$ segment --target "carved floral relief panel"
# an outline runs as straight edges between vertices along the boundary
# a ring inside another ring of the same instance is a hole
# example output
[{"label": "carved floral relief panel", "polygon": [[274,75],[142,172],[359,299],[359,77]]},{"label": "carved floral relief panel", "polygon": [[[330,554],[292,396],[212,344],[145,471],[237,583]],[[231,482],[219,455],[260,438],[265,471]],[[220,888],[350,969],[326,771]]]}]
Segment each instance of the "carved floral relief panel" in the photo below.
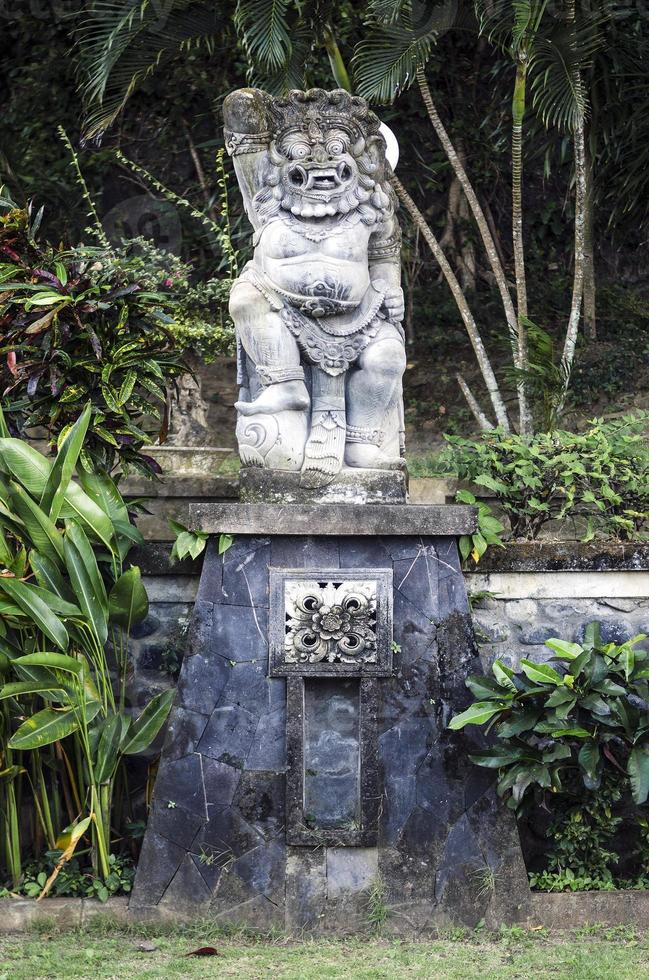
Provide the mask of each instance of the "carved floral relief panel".
[{"label": "carved floral relief panel", "polygon": [[282,675],[291,673],[310,675],[338,674],[355,676],[366,675],[375,676],[388,675],[391,670],[392,615],[391,605],[392,595],[391,572],[387,570],[345,569],[308,571],[308,576],[304,570],[285,570],[271,569],[271,673]]}]

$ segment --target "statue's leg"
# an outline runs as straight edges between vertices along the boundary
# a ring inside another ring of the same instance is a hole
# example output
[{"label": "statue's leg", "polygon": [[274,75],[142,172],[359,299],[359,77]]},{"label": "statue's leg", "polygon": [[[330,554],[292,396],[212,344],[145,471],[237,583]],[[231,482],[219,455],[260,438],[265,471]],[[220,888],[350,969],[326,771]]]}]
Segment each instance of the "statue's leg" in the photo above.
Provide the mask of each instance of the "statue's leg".
[{"label": "statue's leg", "polygon": [[315,366],[312,370],[312,406],[310,434],[305,447],[305,452],[300,481],[303,487],[316,488],[324,486],[331,482],[341,469],[345,447],[345,375],[331,376]]},{"label": "statue's leg", "polygon": [[350,466],[370,468],[397,463],[397,459],[387,459],[384,447],[388,435],[382,428],[388,410],[400,393],[400,383],[406,364],[404,345],[395,327],[387,327],[360,355],[357,368],[349,375],[347,387],[347,443],[345,451],[345,462]]},{"label": "statue's leg", "polygon": [[235,406],[242,415],[273,414],[282,411],[304,411],[309,408],[310,402],[304,379],[297,342],[283,322],[279,313],[273,310],[268,300],[250,282],[240,281],[233,287],[230,298],[230,311],[239,337],[248,356],[253,363],[262,387],[261,393],[251,402],[239,401]]}]

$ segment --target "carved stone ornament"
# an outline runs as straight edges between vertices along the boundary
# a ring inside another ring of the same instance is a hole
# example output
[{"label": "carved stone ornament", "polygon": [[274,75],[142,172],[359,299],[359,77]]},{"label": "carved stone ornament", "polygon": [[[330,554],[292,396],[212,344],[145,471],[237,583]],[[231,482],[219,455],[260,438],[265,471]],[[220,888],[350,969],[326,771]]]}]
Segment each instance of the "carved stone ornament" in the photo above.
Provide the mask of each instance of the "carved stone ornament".
[{"label": "carved stone ornament", "polygon": [[389,572],[356,569],[310,571],[308,579],[303,572],[271,569],[271,626],[272,672],[276,674],[300,674],[387,675],[391,669],[391,576]]},{"label": "carved stone ornament", "polygon": [[313,663],[325,661],[332,663],[376,663],[376,581],[359,581],[352,582],[288,582],[285,594],[286,618],[285,663]]},{"label": "carved stone ornament", "polygon": [[239,397],[237,435],[243,465],[301,472],[301,486],[313,488],[329,484],[343,467],[363,469],[401,469],[404,462],[402,377],[406,362],[402,327],[403,295],[400,285],[400,235],[380,121],[363,100],[342,90],[293,91],[284,100],[252,88],[234,91],[224,102],[225,137],[253,232],[254,255],[232,287],[230,308],[237,332]]}]

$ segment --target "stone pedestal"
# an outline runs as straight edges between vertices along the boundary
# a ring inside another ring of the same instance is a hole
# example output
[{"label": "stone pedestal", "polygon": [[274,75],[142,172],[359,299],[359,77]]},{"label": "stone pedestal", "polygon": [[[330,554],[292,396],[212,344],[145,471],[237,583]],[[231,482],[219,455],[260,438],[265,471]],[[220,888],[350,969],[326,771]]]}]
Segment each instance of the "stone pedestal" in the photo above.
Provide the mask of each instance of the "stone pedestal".
[{"label": "stone pedestal", "polygon": [[[234,545],[220,557],[213,538],[206,553],[191,632],[156,784],[154,799],[130,908],[141,916],[180,918],[208,914],[219,922],[266,928],[343,932],[363,930],[369,920],[371,894],[388,908],[386,928],[397,933],[419,932],[445,924],[513,921],[524,916],[530,893],[512,815],[497,802],[489,773],[470,764],[468,756],[479,744],[480,735],[449,732],[448,721],[471,700],[463,681],[480,668],[454,535],[471,530],[475,518],[469,507],[340,507],[282,508],[269,505],[197,505],[196,521],[207,530],[235,533]],[[303,520],[322,532],[307,536],[299,533]],[[391,533],[375,534],[386,523]]]},{"label": "stone pedestal", "polygon": [[284,470],[275,470],[256,467],[242,467],[240,474],[240,500],[247,503],[338,504],[386,504],[405,503],[407,499],[407,473],[406,469],[392,470],[343,468],[332,481],[322,487],[308,488],[301,485],[301,473]]}]

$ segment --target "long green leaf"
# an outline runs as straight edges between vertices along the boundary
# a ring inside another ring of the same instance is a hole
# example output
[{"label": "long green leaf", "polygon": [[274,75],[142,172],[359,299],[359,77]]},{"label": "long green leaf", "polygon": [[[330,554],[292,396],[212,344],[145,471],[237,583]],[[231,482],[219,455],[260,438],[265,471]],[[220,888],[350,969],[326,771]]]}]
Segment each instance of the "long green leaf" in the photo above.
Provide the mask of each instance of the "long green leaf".
[{"label": "long green leaf", "polygon": [[10,433],[5,420],[4,414],[0,406],[0,438],[10,438]]},{"label": "long green leaf", "polygon": [[112,715],[104,721],[100,738],[97,748],[96,763],[94,769],[94,777],[99,784],[111,779],[119,760],[119,746],[123,731],[121,715]]},{"label": "long green leaf", "polygon": [[633,800],[638,805],[645,804],[649,795],[649,748],[635,746],[630,753],[627,769],[630,778]]},{"label": "long green leaf", "polygon": [[52,467],[52,463],[40,453],[21,439],[9,438],[0,438],[0,470],[21,483],[34,499],[39,500],[42,494]]},{"label": "long green leaf", "polygon": [[0,577],[0,586],[46,636],[50,639],[63,651],[67,650],[69,643],[69,637],[65,626],[40,597],[34,588],[15,579]]},{"label": "long green leaf", "polygon": [[175,693],[174,691],[165,691],[155,696],[147,705],[142,713],[132,725],[129,732],[129,738],[122,751],[125,755],[136,754],[145,750],[151,743],[162,727],[166,720],[172,705]]},{"label": "long green leaf", "polygon": [[528,678],[535,683],[548,683],[556,685],[564,684],[562,675],[546,664],[540,664],[523,658],[521,661],[521,668]]},{"label": "long green leaf", "polygon": [[59,515],[63,518],[73,518],[78,520],[89,528],[96,537],[110,549],[112,547],[113,533],[112,522],[98,505],[75,483],[70,483],[66,492],[63,506]]},{"label": "long green leaf", "polygon": [[90,472],[80,466],[78,476],[82,487],[87,496],[93,500],[113,522],[118,521],[128,522],[128,511],[125,503],[115,483],[109,475],[103,472]]},{"label": "long green leaf", "polygon": [[71,521],[66,523],[66,538],[72,542],[79,552],[84,562],[98,601],[106,615],[108,611],[108,599],[105,584],[100,572],[94,550],[82,527]]},{"label": "long green leaf", "polygon": [[[52,466],[49,460],[22,440],[10,438],[0,438],[0,470],[20,482],[35,500],[41,500]],[[64,495],[64,504],[61,510],[60,517],[77,518],[89,527],[99,540],[110,548],[112,536],[112,525],[110,520],[98,505],[86,495],[82,488],[71,482]]]},{"label": "long green leaf", "polygon": [[11,487],[13,506],[23,522],[33,546],[53,563],[60,564],[63,560],[63,545],[62,534],[56,527],[48,515],[30,496],[22,486],[12,480]]},{"label": "long green leaf", "polygon": [[50,708],[46,708],[27,719],[18,729],[8,743],[11,748],[19,750],[30,750],[37,749],[64,738],[79,729],[79,717],[73,708],[59,710]]},{"label": "long green leaf", "polygon": [[82,672],[83,664],[81,661],[67,655],[50,652],[23,655],[14,662],[19,666],[31,666],[42,667],[61,670],[71,674],[77,676]]},{"label": "long green leaf", "polygon": [[17,698],[27,695],[38,694],[42,697],[52,700],[62,700],[58,695],[66,695],[66,690],[55,685],[31,681],[26,681],[14,682],[6,684],[0,689],[0,699]]},{"label": "long green leaf", "polygon": [[506,709],[510,705],[504,704],[495,704],[492,702],[476,702],[467,709],[453,718],[448,727],[452,730],[458,730],[470,724],[477,725],[481,725],[488,721],[497,714]]},{"label": "long green leaf", "polygon": [[32,584],[32,588],[37,595],[46,603],[51,610],[64,620],[68,619],[77,620],[83,618],[83,612],[77,605],[59,597],[59,595],[44,587],[38,586]]},{"label": "long green leaf", "polygon": [[149,603],[147,593],[142,581],[140,569],[136,566],[132,566],[121,575],[112,587],[109,597],[109,613],[110,619],[129,631],[131,626],[142,621],[148,613]]},{"label": "long green leaf", "polygon": [[[75,595],[83,612],[87,615],[93,627],[99,642],[103,646],[106,642],[108,634],[107,617],[107,600],[102,580],[101,587],[97,589],[97,578],[100,578],[94,555],[90,549],[92,560],[86,563],[85,557],[81,554],[68,530],[64,542],[66,564]],[[76,541],[81,540],[76,534]]]},{"label": "long green leaf", "polygon": [[91,417],[91,403],[88,402],[80,416],[66,435],[50,473],[40,501],[41,506],[49,515],[52,521],[56,521],[61,511],[64,501],[64,497],[74,473],[78,458],[82,448]]},{"label": "long green leaf", "polygon": [[38,583],[42,588],[47,589],[66,601],[71,602],[74,598],[73,593],[58,567],[49,559],[38,552],[32,549],[29,554],[29,561]]}]

